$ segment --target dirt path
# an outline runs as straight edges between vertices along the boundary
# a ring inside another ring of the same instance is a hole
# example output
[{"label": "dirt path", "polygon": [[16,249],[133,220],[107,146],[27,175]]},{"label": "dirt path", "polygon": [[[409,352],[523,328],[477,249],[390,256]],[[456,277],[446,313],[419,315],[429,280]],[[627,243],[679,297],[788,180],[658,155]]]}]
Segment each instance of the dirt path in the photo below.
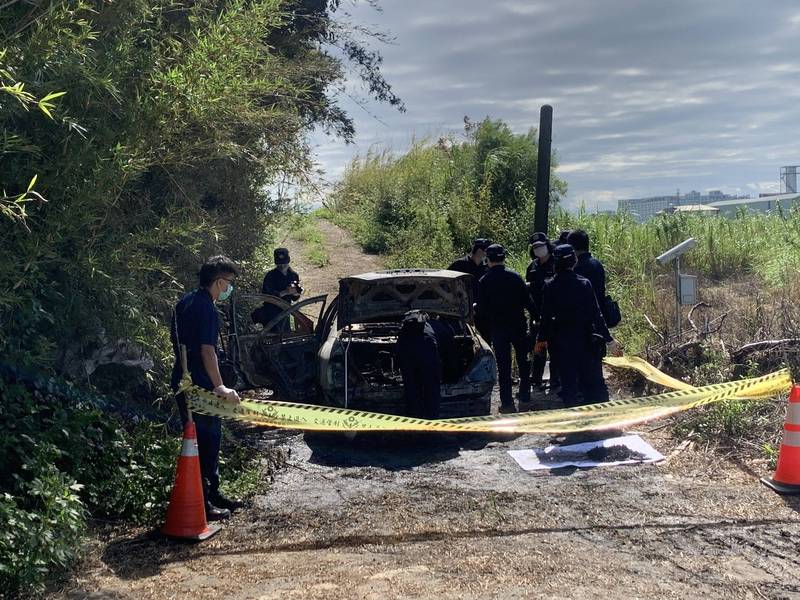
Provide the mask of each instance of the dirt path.
[{"label": "dirt path", "polygon": [[323,235],[330,262],[323,267],[317,267],[308,261],[302,242],[288,234],[279,242],[289,249],[293,268],[299,273],[306,297],[322,294],[329,294],[331,298],[338,292],[338,282],[342,277],[383,269],[380,256],[364,253],[348,233],[328,221],[315,219],[317,228]]},{"label": "dirt path", "polygon": [[[779,497],[758,482],[760,472],[687,448],[678,451],[660,422],[642,435],[669,459],[658,465],[573,470],[534,476],[519,469],[506,450],[546,445],[545,437],[406,436],[354,439],[273,431],[262,434],[267,442],[289,451],[288,468],[278,473],[275,483],[226,525],[222,533],[198,546],[171,544],[150,533],[114,539],[84,569],[61,598],[371,598],[722,598],[800,598],[800,501]],[[303,265],[299,246],[296,263],[310,291],[333,291],[338,276],[377,268],[377,258],[364,256],[338,228],[324,222],[320,226],[331,246],[332,265],[316,270]]]}]

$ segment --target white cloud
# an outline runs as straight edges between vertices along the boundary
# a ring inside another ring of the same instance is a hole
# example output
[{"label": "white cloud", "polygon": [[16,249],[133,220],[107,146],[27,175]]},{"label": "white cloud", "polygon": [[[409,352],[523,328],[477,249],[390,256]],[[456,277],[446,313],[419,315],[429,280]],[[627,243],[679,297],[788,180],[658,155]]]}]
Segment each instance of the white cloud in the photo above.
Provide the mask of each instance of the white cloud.
[{"label": "white cloud", "polygon": [[626,68],[622,69],[619,69],[612,72],[616,75],[624,77],[630,77],[632,78],[637,77],[641,77],[647,74],[644,70],[636,68]]},{"label": "white cloud", "polygon": [[351,12],[355,21],[377,22],[395,35],[395,45],[381,46],[387,78],[409,107],[405,115],[375,103],[365,111],[343,98],[355,121],[358,134],[352,147],[315,136],[321,146],[320,161],[331,175],[339,174],[348,158],[377,144],[403,152],[414,133],[463,132],[462,116],[502,118],[519,132],[538,125],[539,106],[546,103],[554,106],[553,144],[561,163],[557,171],[569,184],[568,206],[579,200],[606,202],[616,198],[674,193],[675,189],[743,189],[751,182],[777,184],[779,165],[800,163],[800,141],[793,135],[800,90],[800,39],[795,28],[800,24],[800,13],[779,3],[762,3],[757,12],[744,3],[698,3],[694,0],[655,3],[609,0],[599,3],[582,0],[543,1],[427,0],[383,0],[383,14],[356,7]]}]

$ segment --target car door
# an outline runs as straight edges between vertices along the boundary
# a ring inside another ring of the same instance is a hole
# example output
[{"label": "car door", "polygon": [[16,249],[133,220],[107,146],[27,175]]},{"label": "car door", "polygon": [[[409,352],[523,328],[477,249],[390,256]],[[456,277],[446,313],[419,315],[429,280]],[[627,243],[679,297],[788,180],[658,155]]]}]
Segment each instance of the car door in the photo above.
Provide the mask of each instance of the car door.
[{"label": "car door", "polygon": [[235,339],[233,344],[237,349],[236,361],[246,387],[255,388],[265,387],[273,390],[277,398],[293,401],[305,402],[314,400],[318,396],[317,379],[317,366],[320,343],[316,330],[327,301],[327,295],[321,295],[290,304],[276,297],[262,294],[245,294],[238,297],[234,306],[232,324]]}]

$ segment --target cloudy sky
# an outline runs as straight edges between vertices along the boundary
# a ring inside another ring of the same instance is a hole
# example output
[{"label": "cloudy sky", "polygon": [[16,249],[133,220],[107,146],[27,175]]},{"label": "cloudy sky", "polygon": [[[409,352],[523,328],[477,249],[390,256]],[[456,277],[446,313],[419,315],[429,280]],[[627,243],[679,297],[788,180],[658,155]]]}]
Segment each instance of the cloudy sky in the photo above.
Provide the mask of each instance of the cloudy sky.
[{"label": "cloudy sky", "polygon": [[[356,143],[349,146],[320,134],[313,137],[318,160],[331,182],[336,180],[352,157],[377,147],[402,152],[414,136],[421,137],[463,132],[463,116],[502,118],[518,133],[538,124],[540,106],[546,102],[554,106],[553,146],[558,156],[560,176],[568,182],[567,207],[585,203],[588,210],[616,208],[616,199],[714,189],[746,195],[779,190],[779,166],[800,164],[800,3],[795,0],[516,0],[381,0],[379,13],[362,1],[347,7],[351,20],[394,35],[395,43],[375,46],[384,54],[384,74],[408,108],[406,114],[372,102],[365,110],[347,98],[342,103],[356,117]],[[364,91],[354,82],[350,94],[364,97]]]}]

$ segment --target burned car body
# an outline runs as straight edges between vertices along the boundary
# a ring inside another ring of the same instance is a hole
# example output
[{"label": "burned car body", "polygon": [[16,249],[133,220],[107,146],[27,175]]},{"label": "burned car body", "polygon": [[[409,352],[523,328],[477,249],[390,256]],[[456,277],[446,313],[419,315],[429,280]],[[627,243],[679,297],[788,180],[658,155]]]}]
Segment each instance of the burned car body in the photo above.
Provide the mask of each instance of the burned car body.
[{"label": "burned car body", "polygon": [[473,325],[472,288],[471,276],[450,271],[424,270],[398,270],[363,274],[341,279],[338,297],[326,307],[327,296],[310,298],[291,306],[277,298],[258,295],[244,296],[248,300],[268,302],[281,310],[261,331],[254,331],[246,322],[250,314],[239,298],[232,306],[228,345],[240,378],[240,387],[269,387],[282,399],[395,414],[405,414],[402,380],[394,355],[402,317],[407,310],[417,309],[427,312],[435,326],[448,332],[446,347],[441,347],[443,370],[440,413],[442,418],[489,414],[492,389],[496,379],[494,357],[488,344],[482,339]]}]

